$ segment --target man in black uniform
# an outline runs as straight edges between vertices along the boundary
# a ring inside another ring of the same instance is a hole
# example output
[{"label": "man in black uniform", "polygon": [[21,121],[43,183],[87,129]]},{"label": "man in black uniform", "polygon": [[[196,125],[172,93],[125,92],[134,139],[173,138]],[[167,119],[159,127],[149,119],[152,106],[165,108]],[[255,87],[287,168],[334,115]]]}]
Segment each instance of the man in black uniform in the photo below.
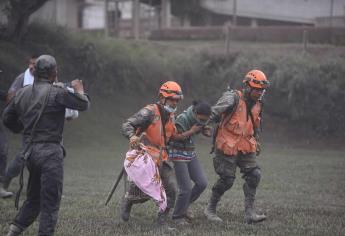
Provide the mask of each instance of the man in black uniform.
[{"label": "man in black uniform", "polygon": [[63,166],[64,150],[61,144],[65,117],[65,109],[69,108],[81,111],[86,110],[89,106],[89,99],[84,93],[82,82],[74,79],[71,83],[76,93],[71,93],[66,89],[52,84],[57,81],[57,65],[54,57],[47,55],[41,55],[36,62],[34,75],[35,77],[34,84],[25,87],[16,93],[14,97],[6,108],[3,114],[3,121],[6,126],[14,132],[18,132],[23,131],[25,157],[27,157],[27,166],[30,174],[27,191],[27,198],[13,222],[10,226],[8,236],[20,235],[22,231],[33,223],[40,213],[39,230],[38,235],[53,235],[57,220],[62,192],[63,182]]}]

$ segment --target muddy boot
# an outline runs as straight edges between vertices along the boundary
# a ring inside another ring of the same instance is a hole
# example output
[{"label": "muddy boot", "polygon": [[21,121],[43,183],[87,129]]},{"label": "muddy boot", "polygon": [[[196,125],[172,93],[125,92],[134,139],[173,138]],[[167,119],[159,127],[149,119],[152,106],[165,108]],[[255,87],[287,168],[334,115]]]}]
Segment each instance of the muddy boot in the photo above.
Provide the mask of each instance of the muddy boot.
[{"label": "muddy boot", "polygon": [[11,224],[10,227],[9,231],[7,235],[8,236],[18,236],[22,233],[23,229],[19,228],[19,227],[13,224]]},{"label": "muddy boot", "polygon": [[4,188],[2,183],[0,183],[0,198],[8,198],[13,196],[13,193],[11,192],[6,191],[6,189]]},{"label": "muddy boot", "polygon": [[157,218],[155,228],[156,230],[164,232],[171,232],[176,230],[176,228],[171,227],[168,225],[169,215],[170,208],[165,208],[167,209],[163,212],[159,212]]},{"label": "muddy boot", "polygon": [[255,208],[254,206],[256,190],[255,188],[251,188],[246,184],[243,185],[243,189],[245,196],[245,214],[244,219],[245,223],[249,224],[256,223],[263,221],[267,218],[266,217],[264,214],[258,214],[255,212]]},{"label": "muddy boot", "polygon": [[186,218],[176,218],[178,219],[173,219],[174,224],[179,227],[188,226],[191,224]]},{"label": "muddy boot", "polygon": [[204,213],[208,220],[216,222],[223,222],[223,220],[219,217],[217,216],[216,212],[216,208],[218,203],[220,199],[220,196],[217,196],[212,190],[212,195],[208,204],[204,211]]},{"label": "muddy boot", "polygon": [[133,203],[131,201],[124,197],[122,200],[121,205],[121,219],[126,222],[128,221],[130,217],[130,213]]}]

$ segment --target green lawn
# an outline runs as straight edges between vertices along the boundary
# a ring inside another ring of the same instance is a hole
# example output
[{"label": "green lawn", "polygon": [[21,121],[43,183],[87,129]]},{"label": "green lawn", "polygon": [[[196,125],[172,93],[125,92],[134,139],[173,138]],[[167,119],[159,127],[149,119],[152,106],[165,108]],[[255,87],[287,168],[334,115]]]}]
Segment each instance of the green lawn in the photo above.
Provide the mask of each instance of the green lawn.
[{"label": "green lawn", "polygon": [[[207,202],[211,188],[216,179],[212,164],[212,158],[208,155],[209,147],[207,140],[201,139],[199,143],[199,157],[203,164],[209,179],[209,186],[192,208],[196,218],[191,226],[179,228],[175,235],[343,235],[345,231],[345,177],[344,173],[345,163],[345,152],[328,150],[319,147],[315,150],[290,147],[271,143],[266,144],[265,149],[259,159],[263,174],[262,180],[257,196],[257,207],[268,215],[268,221],[255,225],[247,225],[243,223],[243,205],[242,180],[239,173],[233,188],[224,195],[219,207],[219,215],[226,220],[224,224],[214,224],[207,221],[202,212]],[[89,145],[79,145],[68,136],[66,140],[66,146],[69,154],[65,161],[65,170],[64,191],[56,235],[161,235],[152,229],[158,208],[151,202],[140,205],[135,205],[132,212],[132,218],[129,223],[122,223],[118,216],[118,202],[122,193],[122,184],[116,192],[112,200],[108,206],[104,206],[107,195],[122,166],[122,156],[127,147],[126,141],[118,133],[103,139],[109,141],[100,146],[99,142],[90,140]],[[11,219],[17,214],[12,200],[0,200],[0,235],[5,235]],[[38,223],[34,223],[23,235],[36,235]],[[11,186],[11,190],[16,190],[17,184],[15,180],[15,184]]]}]

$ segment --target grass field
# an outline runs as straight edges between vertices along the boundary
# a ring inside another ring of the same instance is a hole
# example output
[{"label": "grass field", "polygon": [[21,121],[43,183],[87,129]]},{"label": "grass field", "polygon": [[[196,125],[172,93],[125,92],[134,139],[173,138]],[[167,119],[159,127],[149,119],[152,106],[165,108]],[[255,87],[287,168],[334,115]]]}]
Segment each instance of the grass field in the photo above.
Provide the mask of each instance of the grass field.
[{"label": "grass field", "polygon": [[[268,220],[257,225],[247,225],[243,223],[243,203],[242,180],[239,174],[233,188],[224,195],[218,209],[219,215],[226,221],[222,224],[215,224],[207,221],[203,214],[203,210],[207,203],[211,189],[217,177],[214,172],[209,152],[210,148],[209,140],[201,139],[198,143],[199,157],[206,171],[209,181],[208,188],[191,207],[196,218],[191,226],[180,228],[172,234],[179,235],[345,235],[345,149],[335,145],[327,145],[320,141],[316,144],[310,145],[310,140],[301,138],[301,136],[311,136],[303,130],[287,122],[284,131],[271,126],[264,137],[264,150],[259,160],[263,175],[257,194],[257,206],[259,210],[266,213]],[[138,100],[135,90],[132,95],[126,92],[124,97],[119,96],[100,100],[92,96],[91,111],[81,115],[79,119],[66,125],[65,144],[68,154],[65,160],[65,168],[64,191],[55,235],[69,236],[128,235],[162,235],[153,229],[157,208],[152,202],[134,206],[130,223],[122,223],[118,216],[119,201],[124,191],[121,184],[108,206],[104,206],[106,198],[122,166],[123,156],[127,148],[127,141],[120,135],[119,126],[123,120],[155,96]],[[204,50],[214,53],[224,53],[224,42],[208,42],[155,42],[153,46],[167,49],[174,50],[175,54],[197,52]],[[236,52],[240,50],[255,51],[280,55],[286,53],[303,53],[301,45],[279,44],[249,44],[233,42],[230,46],[230,52]],[[16,213],[13,199],[0,200],[0,235],[5,235],[9,224]],[[310,45],[309,50],[320,61],[332,55],[344,55],[344,47],[337,47],[318,45]],[[20,138],[11,135],[10,159],[19,148]],[[24,235],[37,235],[38,222],[25,231]],[[16,191],[18,186],[17,178],[10,187],[10,191]],[[7,42],[2,48],[8,48]],[[25,200],[23,191],[21,200]]]},{"label": "grass field", "polygon": [[[263,172],[263,176],[257,196],[257,207],[268,215],[268,221],[255,225],[247,225],[243,223],[243,200],[242,185],[243,181],[238,173],[234,187],[224,195],[219,207],[219,215],[226,221],[222,224],[215,224],[207,221],[203,214],[203,210],[207,202],[211,188],[216,179],[212,164],[212,158],[208,155],[209,149],[208,140],[202,139],[199,142],[199,157],[206,171],[209,181],[208,188],[191,208],[196,218],[191,226],[179,228],[175,235],[344,235],[345,229],[345,177],[344,173],[345,163],[345,152],[332,150],[320,146],[312,149],[296,148],[274,142],[266,141],[265,149],[259,159]],[[104,206],[107,195],[122,166],[122,154],[126,151],[127,145],[126,141],[117,133],[112,136],[103,137],[101,146],[99,140],[90,140],[89,144],[76,142],[68,131],[65,139],[68,156],[65,160],[65,169],[64,192],[56,231],[56,235],[159,235],[162,234],[153,230],[157,207],[151,201],[141,205],[134,205],[132,212],[132,217],[129,223],[122,223],[118,216],[118,203],[123,192],[122,186],[116,191],[112,200],[108,206]],[[5,235],[8,225],[16,213],[13,200],[0,200],[0,235]],[[37,235],[37,222],[26,231],[23,235]],[[17,180],[10,188],[15,191],[17,185]],[[12,145],[11,154],[16,149]]]}]

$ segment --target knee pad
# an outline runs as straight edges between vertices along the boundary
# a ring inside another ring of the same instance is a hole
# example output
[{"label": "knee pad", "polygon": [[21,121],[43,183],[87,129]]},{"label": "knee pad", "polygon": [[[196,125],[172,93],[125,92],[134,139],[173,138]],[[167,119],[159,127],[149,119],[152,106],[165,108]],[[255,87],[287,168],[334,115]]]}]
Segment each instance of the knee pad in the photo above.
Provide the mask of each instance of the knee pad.
[{"label": "knee pad", "polygon": [[260,181],[261,177],[261,172],[259,168],[254,168],[254,169],[250,171],[250,172],[246,174],[245,179],[245,180],[249,187],[254,188],[256,188],[258,185]]},{"label": "knee pad", "polygon": [[234,183],[235,179],[234,177],[223,177],[217,182],[215,187],[217,188],[217,192],[221,193],[222,194],[226,191],[230,189]]}]

